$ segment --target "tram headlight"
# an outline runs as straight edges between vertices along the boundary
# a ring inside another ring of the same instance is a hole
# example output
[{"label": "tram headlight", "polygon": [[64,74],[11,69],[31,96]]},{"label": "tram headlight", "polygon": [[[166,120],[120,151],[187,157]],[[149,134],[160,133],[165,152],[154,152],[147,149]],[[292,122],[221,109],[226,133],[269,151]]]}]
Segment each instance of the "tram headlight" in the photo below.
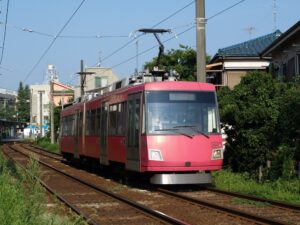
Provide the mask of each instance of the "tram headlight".
[{"label": "tram headlight", "polygon": [[222,155],[222,149],[213,149],[212,152],[212,160],[222,159],[223,158]]},{"label": "tram headlight", "polygon": [[160,150],[154,149],[149,149],[149,160],[159,161],[163,161],[163,158]]}]

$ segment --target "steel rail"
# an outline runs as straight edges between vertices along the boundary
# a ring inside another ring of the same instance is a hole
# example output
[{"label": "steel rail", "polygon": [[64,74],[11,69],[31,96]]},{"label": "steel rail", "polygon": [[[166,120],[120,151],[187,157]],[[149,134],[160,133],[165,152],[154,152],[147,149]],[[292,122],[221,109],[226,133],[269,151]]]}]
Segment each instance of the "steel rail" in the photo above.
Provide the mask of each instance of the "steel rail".
[{"label": "steel rail", "polygon": [[63,156],[59,153],[48,151],[45,149],[35,145],[30,144],[29,146],[33,148],[35,148],[48,153],[61,157]]},{"label": "steel rail", "polygon": [[[74,212],[86,220],[88,224],[93,225],[99,225],[99,224],[87,215],[79,210],[76,206],[57,193],[49,186],[39,178],[35,177],[36,180],[49,192],[59,199],[66,205]],[[2,151],[6,156],[21,168],[26,172],[27,172],[26,168],[20,164],[14,159],[7,153],[4,151]],[[28,155],[24,154],[17,150],[16,150],[10,146],[7,146],[10,148],[22,154],[26,157],[28,157]]]},{"label": "steel rail", "polygon": [[164,194],[188,201],[194,203],[205,206],[209,208],[211,208],[219,210],[228,213],[232,214],[230,215],[238,216],[252,220],[252,221],[264,223],[275,225],[288,225],[291,224],[283,221],[281,221],[267,218],[256,215],[251,213],[247,213],[243,211],[234,209],[228,207],[222,206],[212,203],[208,201],[196,199],[191,197],[189,197],[167,190],[158,187],[157,191]]},{"label": "steel rail", "polygon": [[272,205],[277,206],[284,208],[293,209],[291,210],[296,210],[300,211],[300,205],[293,204],[287,203],[280,201],[273,200],[260,197],[253,196],[245,194],[241,194],[236,192],[232,192],[214,188],[211,188],[207,187],[206,190],[219,193],[225,195],[237,197],[250,200],[255,201],[266,203],[268,203]]},{"label": "steel rail", "polygon": [[[63,159],[61,155],[61,154],[53,152],[48,151],[44,149],[33,145],[29,145],[29,147],[25,144],[22,144],[20,145],[21,147],[34,152],[38,154],[42,154],[41,155],[49,157],[57,160],[61,160]],[[32,148],[36,149],[35,150],[31,149]],[[29,148],[30,146],[31,148]]]},{"label": "steel rail", "polygon": [[[56,168],[47,163],[43,162],[38,159],[36,159],[39,163],[51,169],[64,175],[93,189],[106,195],[125,203],[138,210],[151,216],[159,219],[165,222],[170,223],[176,225],[187,225],[189,224],[185,222],[175,218],[156,210],[154,210],[139,203],[133,201],[127,198],[104,189],[100,187],[86,181],[82,180]],[[9,147],[18,152],[26,156],[26,157],[30,157],[29,156],[21,151],[10,146]]]}]

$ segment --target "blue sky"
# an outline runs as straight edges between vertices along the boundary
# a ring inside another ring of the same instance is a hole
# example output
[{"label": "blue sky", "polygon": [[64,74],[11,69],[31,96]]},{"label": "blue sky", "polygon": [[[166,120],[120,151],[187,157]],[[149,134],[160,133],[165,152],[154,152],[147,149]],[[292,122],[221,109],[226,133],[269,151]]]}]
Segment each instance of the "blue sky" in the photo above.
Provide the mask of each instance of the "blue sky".
[{"label": "blue sky", "polygon": [[[103,67],[112,67],[115,72],[121,79],[133,73],[137,65],[135,57],[137,50],[137,46],[135,38],[139,33],[133,32],[141,28],[150,28],[159,23],[156,28],[172,29],[173,33],[161,35],[161,40],[165,41],[165,50],[177,48],[181,44],[196,48],[196,37],[194,25],[195,17],[195,3],[191,0],[154,0],[150,1],[132,0],[125,1],[107,0],[86,0],[60,35],[69,37],[58,37],[45,56],[40,59],[53,40],[53,36],[57,35],[83,0],[9,0],[9,7],[3,58],[0,70],[0,88],[5,88],[16,91],[20,82],[25,80],[25,84],[33,84],[42,83],[45,78],[48,64],[54,64],[61,82],[72,84],[76,84],[78,80],[76,73],[80,68],[80,60],[84,59],[86,67],[98,65],[100,59]],[[206,30],[206,49],[208,54],[213,56],[219,49],[273,32],[275,27],[283,32],[296,23],[300,18],[299,10],[300,6],[300,0],[276,0],[277,10],[276,23],[274,23],[273,8],[273,0],[245,0],[229,10],[207,21]],[[241,0],[206,0],[206,19],[211,17]],[[142,35],[138,40],[138,49],[140,53],[157,45],[155,38],[151,35]],[[0,41],[2,44],[4,31],[7,0],[1,0],[0,5]],[[159,48],[154,48],[138,57],[138,68],[141,69],[143,64],[157,55]],[[190,28],[191,29],[175,38],[173,37]],[[246,30],[251,27],[253,28],[251,34]],[[132,39],[132,43],[125,46]],[[172,16],[176,11],[180,11]]]}]

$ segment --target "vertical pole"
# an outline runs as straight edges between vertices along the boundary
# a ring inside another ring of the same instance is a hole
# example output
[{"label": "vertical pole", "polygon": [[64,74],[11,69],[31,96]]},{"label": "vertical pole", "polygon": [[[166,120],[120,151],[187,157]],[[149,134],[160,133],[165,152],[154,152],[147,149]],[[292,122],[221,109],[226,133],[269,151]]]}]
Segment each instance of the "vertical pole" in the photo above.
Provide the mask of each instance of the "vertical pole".
[{"label": "vertical pole", "polygon": [[30,127],[29,138],[33,137],[32,136],[32,95],[33,89],[31,89],[30,92]]},{"label": "vertical pole", "polygon": [[138,57],[139,51],[139,47],[138,43],[139,45],[138,40],[136,40],[136,74],[138,74],[138,70],[139,64],[138,58],[139,56]]},{"label": "vertical pole", "polygon": [[40,97],[39,95],[40,101],[40,137],[44,136],[43,135],[42,127],[43,119],[43,113],[42,109],[43,111],[42,106],[42,96],[43,92],[41,91],[39,91],[39,93]]},{"label": "vertical pole", "polygon": [[206,70],[205,72],[206,66],[206,50],[205,29],[206,22],[205,17],[205,0],[196,0],[196,32],[197,60],[197,81],[200,82],[206,82]]},{"label": "vertical pole", "polygon": [[81,83],[81,96],[85,95],[84,94],[84,72],[83,74],[84,70],[84,64],[83,60],[79,61],[81,62],[80,77]]},{"label": "vertical pole", "polygon": [[50,127],[51,131],[51,142],[53,145],[55,141],[53,140],[55,139],[54,136],[54,108],[53,93],[53,81],[50,81],[50,111],[51,109],[50,113],[51,125],[50,123],[51,129]]}]

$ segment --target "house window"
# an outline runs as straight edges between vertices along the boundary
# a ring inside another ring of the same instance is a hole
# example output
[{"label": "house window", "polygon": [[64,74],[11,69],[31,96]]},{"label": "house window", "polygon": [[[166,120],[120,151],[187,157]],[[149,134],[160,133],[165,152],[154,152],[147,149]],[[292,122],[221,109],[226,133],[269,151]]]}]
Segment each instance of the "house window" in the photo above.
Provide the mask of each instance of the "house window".
[{"label": "house window", "polygon": [[287,80],[290,81],[295,77],[296,73],[295,57],[294,57],[290,59],[289,59],[287,63],[287,70],[286,72]]},{"label": "house window", "polygon": [[299,75],[300,75],[300,54],[297,54],[297,58],[296,67],[296,74]]},{"label": "house window", "polygon": [[108,85],[108,78],[106,77],[95,77],[95,87],[98,88],[104,87]]}]

